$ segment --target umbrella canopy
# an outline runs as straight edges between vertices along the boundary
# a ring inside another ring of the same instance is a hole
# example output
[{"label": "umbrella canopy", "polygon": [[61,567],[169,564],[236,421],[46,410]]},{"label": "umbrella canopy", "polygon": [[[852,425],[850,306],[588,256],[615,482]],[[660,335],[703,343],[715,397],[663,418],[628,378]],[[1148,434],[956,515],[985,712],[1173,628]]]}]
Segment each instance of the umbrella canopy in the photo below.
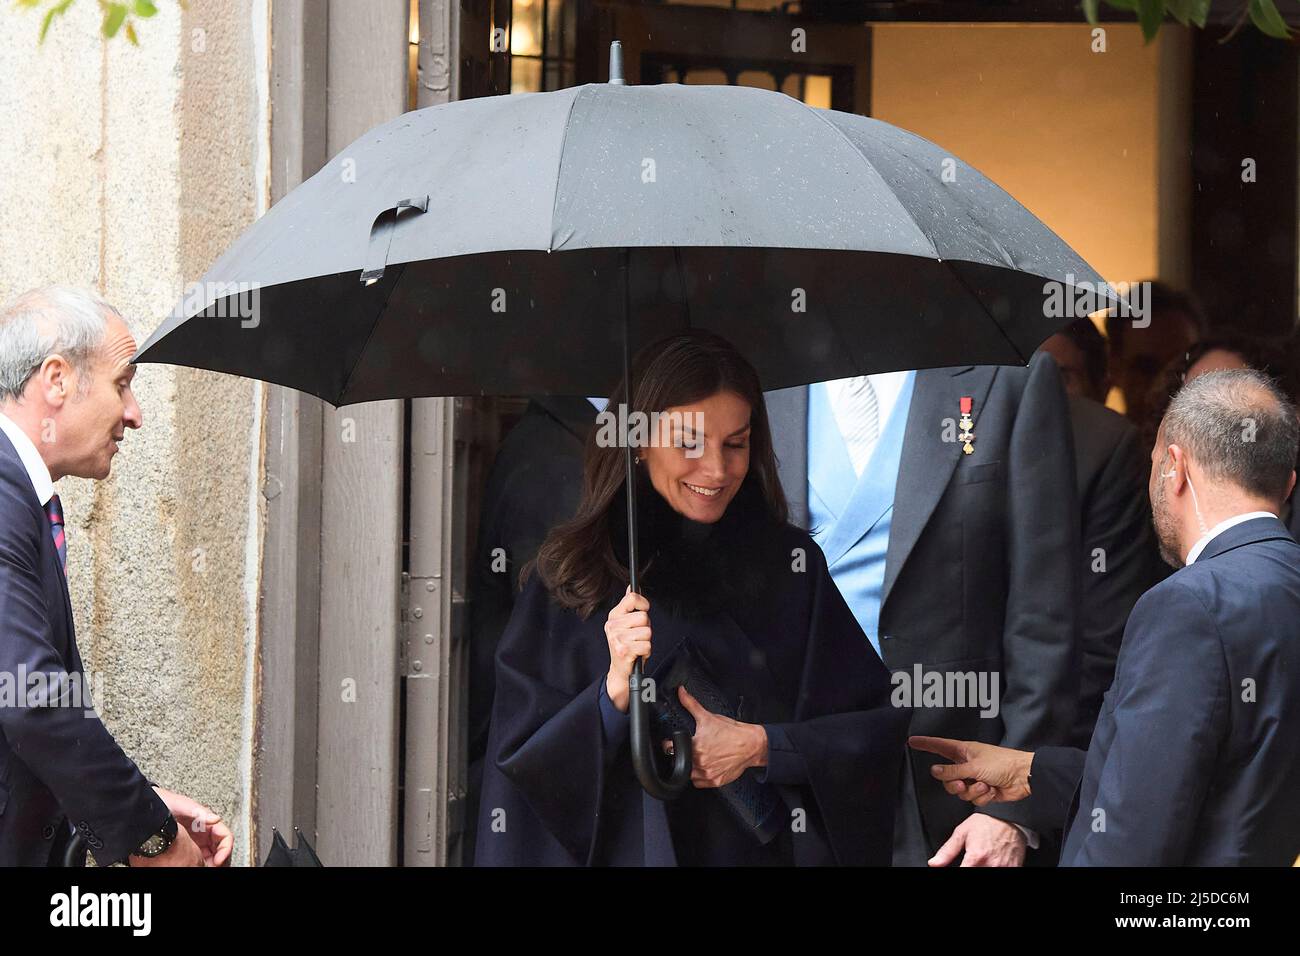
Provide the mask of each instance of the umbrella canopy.
[{"label": "umbrella canopy", "polygon": [[629,336],[633,348],[682,328],[709,328],[739,345],[768,389],[883,370],[965,364],[1020,364],[1068,318],[1045,307],[1047,279],[1087,289],[1101,280],[1066,244],[998,186],[936,145],[879,120],[809,107],[783,94],[738,86],[592,84],[553,92],[472,99],[408,113],[365,134],[263,216],[217,262],[141,348],[136,361],[179,364],[254,377],[304,390],[336,405],[400,397],[495,394],[608,394],[622,372],[624,284],[619,270],[626,249]]},{"label": "umbrella canopy", "polygon": [[[631,350],[677,330],[704,327],[737,344],[768,389],[885,370],[964,364],[1020,364],[1065,321],[1060,307],[1076,285],[1092,291],[1101,281],[1059,238],[997,186],[933,144],[877,120],[811,108],[782,94],[737,86],[623,86],[617,42],[612,45],[611,84],[462,101],[407,114],[365,134],[268,212],[236,242],[141,348],[135,361],[167,362],[260,378],[314,394],[335,405],[404,397],[492,394],[605,394],[630,373]],[[629,682],[630,747],[637,776],[651,795],[670,799],[690,783],[691,739],[675,731],[673,770],[666,781],[657,768],[638,659]],[[638,592],[634,466],[630,438],[624,436],[630,582]]]}]

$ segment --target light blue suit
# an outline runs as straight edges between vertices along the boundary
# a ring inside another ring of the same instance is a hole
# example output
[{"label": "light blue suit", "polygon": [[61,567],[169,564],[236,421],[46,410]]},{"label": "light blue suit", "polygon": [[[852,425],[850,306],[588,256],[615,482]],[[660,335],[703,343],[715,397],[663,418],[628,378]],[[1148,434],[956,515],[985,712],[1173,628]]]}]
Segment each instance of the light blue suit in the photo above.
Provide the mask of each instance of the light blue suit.
[{"label": "light blue suit", "polygon": [[876,651],[880,655],[879,621],[895,492],[915,375],[909,372],[869,460],[860,477],[855,473],[844,438],[836,423],[825,384],[810,385],[808,408],[808,508],[813,536],[824,553],[833,579]]}]

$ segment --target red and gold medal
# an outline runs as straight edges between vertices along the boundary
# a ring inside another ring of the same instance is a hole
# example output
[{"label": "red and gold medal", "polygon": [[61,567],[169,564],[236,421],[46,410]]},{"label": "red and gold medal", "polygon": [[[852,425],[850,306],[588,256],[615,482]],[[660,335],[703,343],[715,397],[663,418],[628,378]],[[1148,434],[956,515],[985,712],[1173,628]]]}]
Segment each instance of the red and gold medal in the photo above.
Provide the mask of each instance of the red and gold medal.
[{"label": "red and gold medal", "polygon": [[973,453],[973,442],[974,438],[973,427],[973,421],[971,417],[973,406],[973,397],[963,395],[960,399],[961,418],[959,424],[962,431],[958,438],[963,444],[963,452],[968,455]]}]

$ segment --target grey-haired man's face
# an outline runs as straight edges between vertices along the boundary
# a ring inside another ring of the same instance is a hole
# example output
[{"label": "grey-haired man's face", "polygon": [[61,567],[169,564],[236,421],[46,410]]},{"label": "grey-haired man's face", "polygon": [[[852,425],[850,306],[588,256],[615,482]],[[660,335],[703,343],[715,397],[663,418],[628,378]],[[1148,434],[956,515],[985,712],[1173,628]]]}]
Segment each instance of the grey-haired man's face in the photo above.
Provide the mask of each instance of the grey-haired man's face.
[{"label": "grey-haired man's face", "polygon": [[106,478],[127,428],[139,428],[142,424],[142,413],[131,389],[136,367],[129,362],[136,350],[136,342],[124,322],[115,315],[107,319],[103,344],[87,368],[74,373],[74,382],[60,410],[56,428],[51,436],[55,445],[54,452],[47,460],[53,461],[59,474],[98,479]]}]

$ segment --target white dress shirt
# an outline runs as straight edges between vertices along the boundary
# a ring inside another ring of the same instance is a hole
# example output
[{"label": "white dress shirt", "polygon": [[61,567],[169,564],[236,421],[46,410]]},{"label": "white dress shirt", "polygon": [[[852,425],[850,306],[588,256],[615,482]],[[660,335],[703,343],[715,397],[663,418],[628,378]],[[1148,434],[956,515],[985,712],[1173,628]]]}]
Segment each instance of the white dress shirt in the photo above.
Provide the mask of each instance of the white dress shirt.
[{"label": "white dress shirt", "polygon": [[1264,511],[1254,511],[1233,516],[1218,523],[1199,539],[1189,552],[1184,564],[1189,565],[1193,564],[1212,540],[1220,534],[1236,525],[1252,519],[1263,517],[1270,517],[1277,518],[1278,516],[1270,512]]},{"label": "white dress shirt", "polygon": [[0,428],[14,446],[27,472],[42,507],[46,505],[54,494],[52,478],[36,447],[25,433],[15,423],[0,412]]}]

